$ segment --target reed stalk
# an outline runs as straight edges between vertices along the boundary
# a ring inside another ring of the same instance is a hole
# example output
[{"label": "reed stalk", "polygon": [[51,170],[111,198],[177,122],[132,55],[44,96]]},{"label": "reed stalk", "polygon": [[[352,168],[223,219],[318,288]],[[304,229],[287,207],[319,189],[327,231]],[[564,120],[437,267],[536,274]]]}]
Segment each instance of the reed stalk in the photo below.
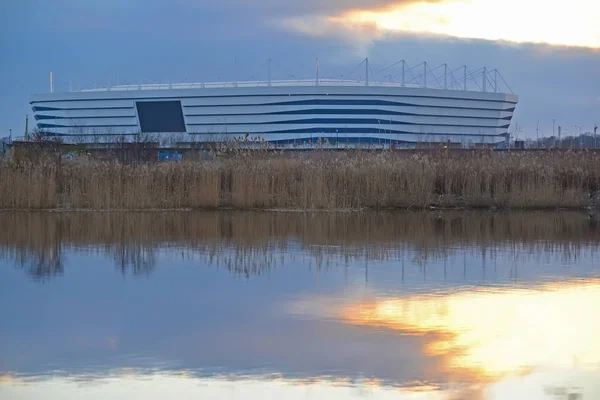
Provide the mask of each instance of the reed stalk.
[{"label": "reed stalk", "polygon": [[353,152],[285,157],[280,154],[253,153],[171,163],[142,163],[124,164],[114,161],[83,159],[58,163],[52,161],[19,163],[6,160],[0,161],[0,209],[76,209],[99,210],[200,209],[230,208],[245,209],[285,209],[318,210],[402,208],[423,209],[431,207],[464,208],[551,209],[577,209],[594,208],[600,206],[600,154],[583,152],[501,153],[483,151],[464,154],[445,153]]}]

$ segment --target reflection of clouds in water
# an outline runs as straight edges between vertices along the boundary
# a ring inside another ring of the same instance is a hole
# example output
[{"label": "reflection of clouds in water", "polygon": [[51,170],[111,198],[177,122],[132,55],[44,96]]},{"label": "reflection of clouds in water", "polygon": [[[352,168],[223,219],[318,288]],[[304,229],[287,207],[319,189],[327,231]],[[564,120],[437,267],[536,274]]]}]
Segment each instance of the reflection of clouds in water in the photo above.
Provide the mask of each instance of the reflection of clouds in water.
[{"label": "reflection of clouds in water", "polygon": [[172,398],[231,399],[362,399],[367,398],[381,400],[395,399],[406,400],[485,400],[508,399],[549,400],[579,400],[600,398],[600,382],[598,373],[582,370],[574,371],[557,370],[540,372],[523,377],[507,379],[497,383],[487,384],[457,385],[441,388],[416,381],[414,386],[395,387],[382,385],[375,379],[366,379],[351,381],[345,378],[317,377],[300,380],[291,379],[279,374],[267,376],[197,376],[192,372],[184,370],[171,373],[156,371],[140,371],[133,369],[114,370],[110,375],[101,377],[82,376],[66,377],[55,376],[49,379],[13,378],[4,382],[0,381],[0,397],[5,398],[57,399],[64,400],[87,398],[133,398],[156,399]]},{"label": "reflection of clouds in water", "polygon": [[478,290],[431,296],[418,296],[403,298],[384,298],[342,306],[337,313],[343,323],[394,330],[402,334],[425,336],[428,342],[424,350],[426,355],[442,357],[447,371],[470,375],[476,381],[494,380],[509,375],[527,373],[538,368],[570,366],[597,368],[600,364],[600,311],[592,305],[600,304],[600,281],[588,281],[545,285],[534,289],[518,289]]},{"label": "reflection of clouds in water", "polygon": [[[113,379],[105,373],[121,367],[158,368],[147,374],[127,369],[115,380],[162,379],[162,374],[183,369],[180,377],[211,386],[210,373],[251,374],[226,383],[240,391],[245,381],[258,381],[268,387],[278,381],[295,394],[298,386],[310,386],[322,397],[333,396],[330,388],[361,386],[362,394],[399,384],[398,393],[416,398],[481,399],[491,386],[505,383],[492,378],[529,361],[547,363],[540,353],[552,346],[566,347],[540,327],[561,323],[560,335],[580,338],[579,326],[598,333],[581,315],[593,316],[593,310],[572,305],[560,296],[561,290],[597,285],[594,281],[576,282],[561,288],[551,283],[536,290],[514,288],[516,280],[520,284],[595,275],[593,268],[598,242],[598,224],[584,216],[565,214],[496,215],[485,213],[443,215],[390,213],[328,214],[242,213],[182,213],[165,217],[160,214],[86,214],[34,217],[9,235],[0,231],[0,255],[29,255],[36,260],[62,260],[68,268],[63,278],[44,285],[32,285],[8,263],[10,295],[19,300],[17,309],[5,301],[5,314],[16,330],[6,333],[0,370],[13,374],[51,375],[48,365],[82,381]],[[581,303],[598,301],[595,290],[576,290],[583,297],[567,296]],[[463,288],[490,283],[512,286],[495,292]],[[252,277],[268,272],[268,277],[248,282],[217,270]],[[151,278],[133,282],[114,273],[115,265],[126,274]],[[255,378],[261,373],[284,372],[279,381]],[[37,331],[16,323],[24,318],[43,326]],[[538,370],[526,365],[522,380],[537,376]],[[559,389],[572,384],[556,380],[542,384]],[[448,392],[448,385],[464,381],[472,383]],[[47,263],[48,268],[30,272],[41,275],[58,269]],[[569,327],[560,309],[575,315]],[[413,294],[443,289],[436,297]],[[507,356],[523,346],[522,359]],[[577,348],[565,348],[580,355],[588,337]],[[526,327],[522,340],[509,340]],[[495,346],[502,346],[508,354],[495,354]],[[583,354],[578,363],[584,364],[586,356],[595,357],[593,352]],[[566,364],[567,356],[559,352],[558,362]],[[282,304],[292,304],[281,313],[277,311]],[[528,318],[538,308],[544,314]],[[492,357],[497,362],[478,366]],[[526,343],[541,337],[530,349]],[[359,381],[364,375],[379,379]],[[488,330],[476,324],[492,324]],[[517,310],[518,319],[507,310]],[[461,292],[447,293],[461,286]],[[83,370],[94,376],[81,376]]]},{"label": "reflection of clouds in water", "polygon": [[0,398],[52,399],[109,398],[133,398],[156,399],[171,398],[232,399],[362,399],[367,398],[381,400],[393,399],[410,400],[484,400],[507,399],[550,400],[572,400],[595,399],[600,398],[600,381],[598,373],[587,370],[556,370],[539,372],[523,377],[513,378],[489,384],[453,385],[443,388],[420,382],[400,387],[382,385],[375,379],[366,379],[351,381],[345,378],[316,377],[302,380],[289,379],[280,374],[265,376],[198,376],[192,371],[182,370],[171,373],[130,369],[114,370],[108,376],[73,376],[38,379],[26,378],[0,377]]},{"label": "reflection of clouds in water", "polygon": [[56,377],[39,381],[23,380],[16,380],[0,388],[0,394],[22,398],[70,399],[89,398],[134,398],[156,399],[171,398],[248,399],[361,399],[441,400],[480,399],[481,392],[479,388],[460,387],[444,390],[438,388],[421,385],[413,387],[397,387],[383,386],[375,379],[367,379],[351,382],[344,378],[322,378],[318,377],[302,380],[294,380],[279,376],[254,377],[236,376],[197,377],[185,371],[168,374],[158,372],[150,374],[133,370],[122,370],[92,382],[82,380],[76,377]]}]

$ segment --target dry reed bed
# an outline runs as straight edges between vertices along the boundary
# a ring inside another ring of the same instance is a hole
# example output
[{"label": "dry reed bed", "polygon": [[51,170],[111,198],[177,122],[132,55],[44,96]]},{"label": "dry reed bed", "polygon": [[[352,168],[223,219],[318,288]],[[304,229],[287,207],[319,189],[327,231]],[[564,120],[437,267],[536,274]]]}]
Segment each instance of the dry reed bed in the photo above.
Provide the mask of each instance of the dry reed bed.
[{"label": "dry reed bed", "polygon": [[227,207],[242,209],[364,209],[449,207],[546,209],[557,208],[580,209],[599,206],[600,168],[600,154],[580,152],[513,153],[474,152],[469,154],[437,153],[404,155],[396,153],[366,153],[356,152],[297,158],[283,158],[279,156],[251,155],[174,163],[128,164],[83,160],[59,163],[22,163],[0,162],[0,209],[87,209],[91,210],[208,209]]}]

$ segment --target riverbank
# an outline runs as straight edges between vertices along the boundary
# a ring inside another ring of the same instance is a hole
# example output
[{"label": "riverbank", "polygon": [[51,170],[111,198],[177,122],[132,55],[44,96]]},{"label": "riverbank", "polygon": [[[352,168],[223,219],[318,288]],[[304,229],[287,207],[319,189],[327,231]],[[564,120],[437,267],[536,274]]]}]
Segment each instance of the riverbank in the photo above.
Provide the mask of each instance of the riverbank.
[{"label": "riverbank", "polygon": [[495,153],[486,151],[458,154],[441,152],[419,154],[352,152],[301,158],[249,153],[241,156],[179,162],[126,164],[88,159],[69,161],[20,162],[0,161],[0,209],[38,209],[133,210],[166,209],[216,209],[220,208],[255,209],[334,210],[405,208],[411,209],[444,208],[554,209],[587,209],[600,207],[600,154],[588,152]]}]

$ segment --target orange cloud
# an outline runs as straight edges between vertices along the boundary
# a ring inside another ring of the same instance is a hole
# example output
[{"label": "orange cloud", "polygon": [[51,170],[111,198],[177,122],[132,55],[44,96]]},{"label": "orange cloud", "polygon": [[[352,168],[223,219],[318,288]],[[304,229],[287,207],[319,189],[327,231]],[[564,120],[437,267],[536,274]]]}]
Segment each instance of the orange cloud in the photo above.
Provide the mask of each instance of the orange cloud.
[{"label": "orange cloud", "polygon": [[352,9],[336,15],[314,18],[302,18],[288,21],[288,25],[293,28],[312,35],[328,35],[337,32],[351,32],[356,37],[367,34],[376,36],[391,32],[434,35],[459,38],[522,43],[535,43],[574,47],[600,48],[600,2],[585,0],[573,0],[569,2],[530,0],[442,0],[440,1],[408,2],[402,1],[382,8],[368,9]]}]

